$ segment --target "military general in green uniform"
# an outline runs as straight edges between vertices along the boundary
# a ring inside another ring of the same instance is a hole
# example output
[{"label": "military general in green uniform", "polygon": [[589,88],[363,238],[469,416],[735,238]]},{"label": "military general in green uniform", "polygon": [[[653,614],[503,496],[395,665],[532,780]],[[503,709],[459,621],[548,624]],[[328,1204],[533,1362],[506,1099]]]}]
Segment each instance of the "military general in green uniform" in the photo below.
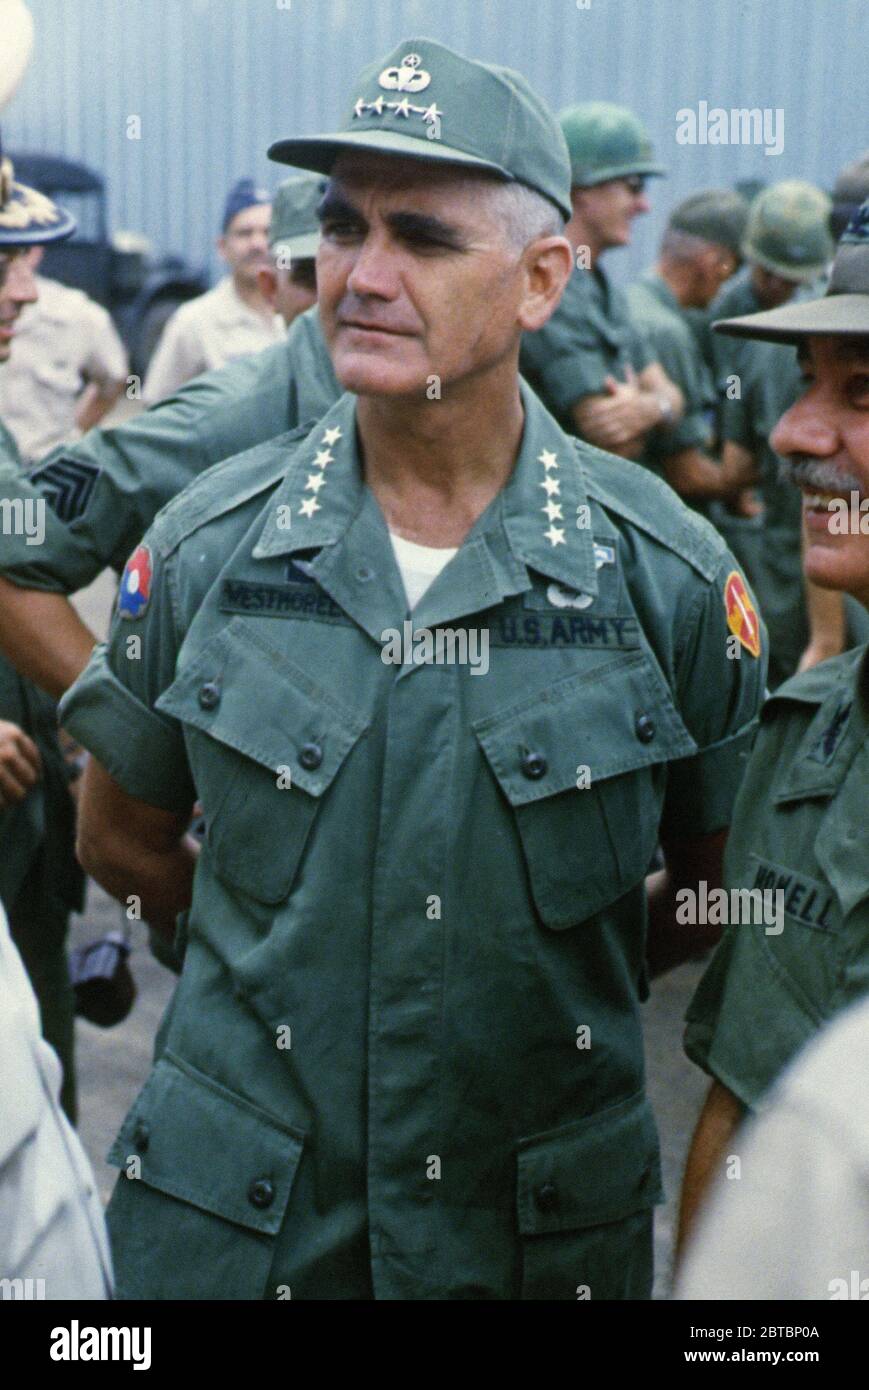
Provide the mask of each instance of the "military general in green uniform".
[{"label": "military general in green uniform", "polygon": [[644,189],[649,177],[664,175],[640,120],[628,109],[605,102],[589,102],[565,110],[560,121],[571,159],[571,215],[565,230],[575,252],[574,269],[557,310],[544,326],[524,339],[519,363],[523,374],[564,428],[597,445],[632,458],[641,457],[653,428],[675,426],[683,411],[683,397],[659,363],[644,331],[634,322],[624,292],[608,278],[600,260],[609,249],[630,244],[632,220],[650,208]]},{"label": "military general in green uniform", "polygon": [[[83,879],[74,855],[74,806],[70,792],[71,775],[58,744],[55,703],[0,657],[0,900],[7,910],[12,934],[26,967],[39,1003],[43,1034],[57,1052],[63,1068],[62,1104],[73,1122],[76,1114],[74,1063],[74,1001],[65,948],[69,910],[81,907]],[[76,227],[72,217],[47,198],[15,180],[12,163],[0,154],[0,365],[14,352],[15,323],[37,298],[36,279],[27,254],[31,248],[70,237]],[[0,549],[16,541],[36,552],[43,540],[45,504],[18,507],[8,502],[0,508]],[[13,437],[0,420],[0,459],[16,470],[22,466]]]},{"label": "military general in green uniform", "polygon": [[[864,644],[786,682],[764,706],[760,730],[736,808],[726,864],[726,886],[780,894],[777,913],[760,926],[755,918],[730,924],[689,1008],[685,1043],[690,1056],[714,1078],[689,1156],[683,1204],[687,1226],[709,1182],[734,1146],[733,1130],[746,1109],[762,1107],[766,1092],[803,1045],[844,1006],[869,991],[869,843],[865,807],[869,775],[869,650]],[[797,344],[805,382],[802,396],[777,423],[770,444],[785,461],[807,525],[806,577],[824,588],[846,591],[869,608],[869,202],[865,203],[841,240],[826,297],[730,321],[730,331],[780,344]]]},{"label": "military general in green uniform", "polygon": [[[160,1035],[157,1062],[112,1151],[123,1174],[109,1209],[119,1290],[126,1297],[505,1299],[647,1297],[651,1286],[651,1210],[660,1197],[658,1145],[644,1087],[640,1009],[647,974],[697,946],[679,938],[673,908],[679,883],[718,876],[722,842],[764,681],[763,636],[751,597],[718,537],[651,474],[568,437],[517,376],[520,336],[551,314],[570,272],[570,168],[556,122],[518,74],[466,60],[431,40],[412,39],[360,75],[339,133],[280,143],[272,156],[330,173],[317,266],[321,318],[343,395],[322,420],[214,467],[166,509],[126,565],[113,632],[63,704],[63,719],[95,754],[86,774],[80,845],[83,860],[114,893],[140,892],[145,915],[185,950],[182,977]],[[193,799],[201,799],[208,831],[198,861],[183,837]],[[647,910],[645,874],[659,840],[668,863]]]}]

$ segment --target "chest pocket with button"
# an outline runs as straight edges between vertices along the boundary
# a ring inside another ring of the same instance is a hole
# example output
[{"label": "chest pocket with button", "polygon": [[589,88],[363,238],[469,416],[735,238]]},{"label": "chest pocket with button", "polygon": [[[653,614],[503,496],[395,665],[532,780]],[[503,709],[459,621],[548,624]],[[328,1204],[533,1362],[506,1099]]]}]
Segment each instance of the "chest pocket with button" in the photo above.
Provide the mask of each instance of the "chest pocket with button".
[{"label": "chest pocket with button", "polygon": [[526,860],[534,900],[541,919],[549,928],[564,929],[583,921],[636,885],[647,871],[657,843],[668,761],[696,754],[697,746],[680,719],[662,675],[642,651],[564,679],[508,708],[475,721],[474,731],[503,793],[513,809]]},{"label": "chest pocket with button", "polygon": [[321,797],[328,791],[350,751],[369,726],[256,633],[240,618],[234,618],[216,637],[181,662],[175,682],[158,698],[157,707],[182,721],[194,783],[204,810],[207,842],[218,875],[254,897],[271,904],[284,900],[292,885]]}]

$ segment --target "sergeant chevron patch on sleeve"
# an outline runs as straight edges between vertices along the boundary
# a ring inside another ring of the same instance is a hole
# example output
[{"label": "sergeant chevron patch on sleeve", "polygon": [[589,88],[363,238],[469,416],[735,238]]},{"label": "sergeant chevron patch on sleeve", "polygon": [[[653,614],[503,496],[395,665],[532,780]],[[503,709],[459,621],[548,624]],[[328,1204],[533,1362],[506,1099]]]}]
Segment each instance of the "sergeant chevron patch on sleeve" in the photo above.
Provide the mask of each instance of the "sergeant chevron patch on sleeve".
[{"label": "sergeant chevron patch on sleeve", "polygon": [[61,521],[68,523],[80,517],[86,509],[100,471],[96,465],[68,457],[62,457],[29,472],[28,480],[39,488],[49,505]]}]

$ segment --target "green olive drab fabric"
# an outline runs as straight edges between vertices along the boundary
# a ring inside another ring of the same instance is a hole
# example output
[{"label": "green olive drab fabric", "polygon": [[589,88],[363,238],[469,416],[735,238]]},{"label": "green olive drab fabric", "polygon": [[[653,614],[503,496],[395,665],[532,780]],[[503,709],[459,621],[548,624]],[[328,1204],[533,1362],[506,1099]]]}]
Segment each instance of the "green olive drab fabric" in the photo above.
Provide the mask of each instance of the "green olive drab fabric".
[{"label": "green olive drab fabric", "polygon": [[708,451],[714,447],[716,394],[713,379],[704,359],[698,353],[694,331],[675,295],[660,275],[650,270],[626,290],[631,320],[646,336],[654,358],[661,364],[671,381],[679,387],[685,399],[684,417],[670,430],[654,430],[646,449],[662,459],[683,449],[694,448]]},{"label": "green olive drab fabric", "polygon": [[[0,718],[19,726],[35,743],[41,759],[41,779],[19,803],[0,810],[0,901],[7,910],[12,936],[21,953],[39,1003],[44,1035],[58,1053],[65,1073],[60,1100],[73,1122],[76,1112],[73,1040],[74,1004],[65,949],[69,911],[82,908],[83,876],[74,855],[75,832],[73,806],[69,791],[69,773],[58,743],[56,703],[17,673],[6,659],[0,656]],[[20,469],[20,458],[13,437],[0,420],[0,468]],[[19,538],[11,534],[3,534],[3,548]]]},{"label": "green olive drab fabric", "polygon": [[728,928],[694,996],[687,1015],[686,1047],[689,1057],[727,1086],[747,1106],[754,1108],[797,1052],[834,1014],[869,990],[869,833],[864,809],[869,776],[869,658],[863,646],[826,662],[784,684],[764,705],[759,732],[735,809],[725,864],[725,886],[784,893],[782,923],[745,922]]},{"label": "green olive drab fabric", "polygon": [[609,375],[623,381],[630,366],[639,374],[655,359],[644,334],[633,322],[624,291],[612,284],[601,267],[585,268],[575,267],[557,309],[542,329],[523,335],[520,360],[522,374],[566,431],[575,434],[576,426],[571,414],[572,408],[585,397],[603,392],[605,379]]},{"label": "green olive drab fabric", "polygon": [[[111,1161],[141,1157],[141,1179],[120,1178],[109,1212],[120,1295],[146,1297],[329,1298],[565,1298],[648,1297],[651,1285],[651,1208],[661,1198],[657,1138],[645,1091],[639,1003],[644,990],[645,874],[660,837],[710,834],[728,824],[764,682],[764,659],[728,659],[724,586],[734,564],[716,534],[647,471],[568,438],[526,388],[526,425],[516,469],[414,610],[412,624],[384,518],[359,469],[353,396],[343,396],[321,422],[214,467],[162,513],[131,562],[112,634],[62,703],[63,720],[131,795],[180,811],[201,798],[208,829],[183,930],[184,969],[160,1035],[157,1064],[119,1134]],[[396,652],[418,632],[424,645]]]},{"label": "green olive drab fabric", "polygon": [[55,450],[27,476],[9,462],[0,463],[0,497],[46,498],[46,539],[41,547],[28,546],[22,538],[5,537],[0,558],[0,573],[23,586],[70,593],[90,583],[106,566],[121,571],[129,554],[161,508],[201,472],[221,460],[323,414],[340,394],[314,307],[294,322],[284,343],[195,379],[169,398],[116,429],[90,431],[81,442]]}]

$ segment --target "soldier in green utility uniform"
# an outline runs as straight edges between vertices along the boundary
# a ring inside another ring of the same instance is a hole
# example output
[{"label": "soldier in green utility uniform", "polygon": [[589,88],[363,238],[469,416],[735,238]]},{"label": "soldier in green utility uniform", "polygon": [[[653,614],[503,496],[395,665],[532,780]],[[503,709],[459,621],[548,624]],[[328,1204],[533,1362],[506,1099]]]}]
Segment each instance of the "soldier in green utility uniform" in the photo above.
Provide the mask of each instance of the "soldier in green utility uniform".
[{"label": "soldier in green utility uniform", "polygon": [[690,309],[706,309],[726,279],[733,275],[739,263],[748,208],[739,194],[727,189],[709,189],[691,196],[673,210],[667,224],[656,265],[627,289],[628,306],[634,323],[645,332],[658,361],[683,394],[686,409],[682,420],[670,430],[655,430],[646,451],[660,458],[660,467],[676,490],[708,515],[707,500],[727,495],[726,478],[713,455],[717,449],[716,396],[712,373],[697,349],[696,335],[687,315]]},{"label": "soldier in green utility uniform", "polygon": [[[126,566],[113,633],[62,704],[64,722],[93,752],[82,797],[82,860],[114,893],[140,892],[145,916],[185,946],[184,966],[152,1072],[112,1151],[123,1171],[109,1211],[120,1294],[129,1297],[505,1299],[647,1297],[651,1287],[651,1211],[660,1194],[657,1136],[644,1090],[640,1012],[647,974],[697,948],[674,925],[675,888],[687,880],[718,877],[723,838],[764,681],[761,629],[749,594],[719,538],[650,473],[568,437],[517,376],[520,337],[552,312],[569,274],[570,163],[555,120],[519,74],[466,59],[429,39],[411,39],[361,74],[338,133],[280,142],[271,157],[330,173],[317,266],[321,318],[343,395],[321,421],[212,468],[164,511]],[[201,798],[208,833],[197,861],[183,838],[192,800]],[[646,906],[645,874],[659,840],[668,864]]]},{"label": "soldier in green utility uniform", "polygon": [[[0,898],[7,911],[12,935],[24,961],[39,1003],[43,1033],[58,1054],[64,1071],[61,1102],[73,1123],[76,1116],[74,1061],[74,1001],[65,948],[69,911],[82,908],[83,876],[74,856],[74,806],[70,791],[71,773],[58,745],[55,703],[0,658]],[[15,181],[13,166],[0,152],[0,365],[14,351],[14,325],[21,312],[37,298],[35,276],[28,259],[29,248],[67,238],[75,229],[74,219],[43,195]],[[41,535],[41,512],[7,505],[1,511],[3,549],[14,539],[38,552]],[[0,458],[17,470],[22,464],[12,436],[0,420]]]},{"label": "soldier in green utility uniform", "polygon": [[648,177],[664,175],[664,168],[656,162],[645,128],[630,110],[604,102],[589,102],[567,109],[559,119],[571,158],[571,215],[565,231],[575,251],[575,267],[555,314],[541,329],[523,339],[520,369],[562,427],[594,444],[632,458],[642,457],[652,428],[676,425],[683,411],[682,395],[661,367],[644,332],[634,323],[624,292],[610,281],[601,264],[602,255],[612,248],[630,244],[632,219],[650,209],[644,188]]},{"label": "soldier in green utility uniform", "polygon": [[[787,681],[763,707],[760,731],[736,807],[726,863],[726,886],[780,893],[782,913],[774,925],[743,921],[730,925],[687,1011],[686,1049],[714,1079],[689,1156],[683,1200],[684,1226],[688,1227],[707,1185],[732,1150],[734,1129],[746,1110],[761,1107],[768,1090],[795,1055],[826,1021],[869,989],[869,851],[864,804],[869,777],[869,649],[864,644]],[[799,345],[805,392],[776,425],[770,444],[783,459],[807,520],[806,577],[824,588],[849,592],[865,609],[869,604],[869,279],[869,202],[865,203],[840,241],[826,297],[730,321],[730,331],[779,344]]]}]

